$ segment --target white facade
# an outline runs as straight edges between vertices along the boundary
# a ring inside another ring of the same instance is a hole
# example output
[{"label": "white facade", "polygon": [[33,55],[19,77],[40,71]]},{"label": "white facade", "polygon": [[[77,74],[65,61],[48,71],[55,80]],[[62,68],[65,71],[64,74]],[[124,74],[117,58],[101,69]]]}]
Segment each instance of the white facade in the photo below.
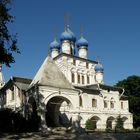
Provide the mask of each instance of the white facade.
[{"label": "white facade", "polygon": [[54,59],[55,61],[55,62],[60,69],[67,78],[72,85],[76,86],[80,86],[91,85],[96,83],[95,80],[95,72],[94,68],[96,64],[96,62],[94,61],[86,61],[86,60],[81,58],[81,59],[76,58],[78,57],[72,57],[68,55],[63,54],[59,57]]},{"label": "white facade", "polygon": [[[76,47],[74,38],[75,40],[74,34],[66,30],[64,34],[60,44],[61,50],[60,54],[54,50],[56,46],[51,45],[51,57],[53,58],[48,57],[46,58],[29,86],[24,89],[26,92],[26,105],[29,105],[28,115],[31,113],[37,112],[41,119],[41,130],[49,128],[47,127],[67,126],[71,125],[76,128],[80,127],[85,128],[86,120],[91,119],[96,130],[105,130],[106,128],[110,128],[114,129],[116,122],[117,117],[120,116],[123,118],[124,124],[124,128],[129,129],[133,129],[133,117],[129,110],[129,104],[127,98],[123,94],[123,89],[109,86],[104,83],[103,76],[104,74],[102,65],[95,61],[89,60],[87,54],[88,42],[83,38],[79,41],[78,48],[79,52],[79,56],[75,56],[74,50]],[[12,90],[8,89],[6,92],[6,102],[5,106],[7,107],[11,106],[15,108],[20,106],[19,94],[19,90],[15,85]],[[14,97],[13,102],[11,99]],[[13,95],[13,89],[15,94]],[[84,50],[82,49],[84,45]]]}]

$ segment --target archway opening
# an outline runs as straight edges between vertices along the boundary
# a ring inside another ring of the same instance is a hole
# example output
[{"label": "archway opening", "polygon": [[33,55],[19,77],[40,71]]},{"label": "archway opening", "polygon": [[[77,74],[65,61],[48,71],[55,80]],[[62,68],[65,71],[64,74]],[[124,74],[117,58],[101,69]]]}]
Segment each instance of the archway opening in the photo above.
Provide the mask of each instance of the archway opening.
[{"label": "archway opening", "polygon": [[51,98],[48,102],[46,106],[46,116],[45,114],[46,119],[46,123],[48,127],[67,127],[71,126],[71,121],[69,111],[71,107],[71,103],[67,98],[59,96],[54,96],[56,97]]},{"label": "archway opening", "polygon": [[97,116],[93,116],[91,119],[93,127],[93,130],[95,130],[99,128],[99,122],[100,118]]},{"label": "archway opening", "polygon": [[122,117],[123,124],[123,128],[127,129],[129,124],[128,122],[128,118],[126,117]]},{"label": "archway opening", "polygon": [[109,117],[106,122],[106,128],[107,128],[113,129],[114,125],[113,127],[113,123],[115,119],[114,117]]}]

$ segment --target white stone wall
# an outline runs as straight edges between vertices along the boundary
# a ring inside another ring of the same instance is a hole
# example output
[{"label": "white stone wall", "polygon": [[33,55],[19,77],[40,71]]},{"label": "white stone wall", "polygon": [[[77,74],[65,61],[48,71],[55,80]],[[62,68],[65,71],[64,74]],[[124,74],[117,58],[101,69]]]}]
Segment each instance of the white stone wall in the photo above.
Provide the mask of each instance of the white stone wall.
[{"label": "white stone wall", "polygon": [[[69,100],[71,104],[67,105],[69,104],[64,100],[65,101],[61,104],[60,109],[61,112],[67,114],[68,119],[72,118],[72,121],[76,121],[76,119],[79,119],[81,127],[85,128],[85,124],[88,119],[94,118],[94,117],[98,119],[97,124],[97,129],[101,130],[105,130],[107,125],[107,121],[109,118],[113,118],[115,120],[112,120],[112,128],[114,128],[116,123],[116,118],[120,115],[123,119],[124,117],[124,128],[128,129],[132,129],[133,127],[133,123],[132,125],[133,119],[132,115],[128,110],[128,101],[123,101],[124,102],[124,107],[125,108],[121,109],[120,102],[123,102],[119,98],[119,92],[113,91],[107,92],[109,91],[103,90],[102,93],[103,96],[99,96],[98,94],[94,94],[82,93],[82,91],[75,90],[65,89],[60,89],[53,87],[42,86],[40,87],[39,88],[39,94],[40,94],[42,98],[39,98],[43,100],[41,100],[41,104],[44,104],[43,111],[45,108],[45,107],[50,100],[54,97],[61,97]],[[92,106],[92,99],[96,99],[97,101],[97,106],[95,107]],[[107,108],[104,107],[104,99],[106,99],[108,104]],[[114,104],[114,108],[111,108],[110,103],[112,100],[113,99]],[[80,95],[82,100],[82,104],[80,107]],[[41,118],[45,121],[45,117],[42,116]],[[66,104],[64,107],[64,102],[66,102]],[[42,108],[41,106],[38,108]]]},{"label": "white stone wall", "polygon": [[[76,113],[80,115],[81,119],[81,126],[84,127],[87,120],[95,116],[99,119],[97,125],[98,123],[98,129],[102,129],[102,130],[106,129],[106,123],[108,118],[110,117],[115,120],[112,120],[112,127],[114,128],[116,119],[120,114],[122,118],[124,115],[127,119],[124,122],[124,127],[128,129],[132,129],[133,127],[133,118],[131,113],[129,113],[128,100],[120,100],[120,95],[118,91],[112,91],[102,90],[100,96],[93,93],[93,94],[84,93],[80,93],[80,95],[82,99],[82,106],[80,106],[79,100],[78,98],[80,97],[74,98],[72,99],[76,105],[77,106],[75,112]],[[96,64],[91,62],[81,61],[80,59],[76,59],[65,56],[62,56],[62,57],[58,59],[55,61],[58,66],[60,69],[71,83],[74,85],[79,86],[83,86],[87,85],[96,84],[97,81],[94,68]],[[97,101],[97,107],[93,107],[92,104],[92,99],[96,99]],[[100,76],[98,76],[101,80],[103,80],[103,74]],[[104,107],[104,100],[107,104],[107,107]],[[74,75],[74,80],[72,80],[72,72]],[[80,78],[80,84],[78,81],[78,74]],[[87,76],[89,76],[89,84],[87,81]],[[82,83],[82,77],[84,77],[84,83]],[[122,105],[123,103],[123,109],[122,107],[121,103]],[[103,81],[100,82],[103,83]]]},{"label": "white stone wall", "polygon": [[[55,61],[58,66],[60,69],[64,74],[70,82],[71,83],[74,85],[78,86],[82,86],[94,84],[96,83],[95,78],[95,73],[94,66],[95,68],[95,63],[83,61],[78,59],[71,58],[66,56],[62,56],[64,57],[59,58]],[[75,81],[74,79],[75,82],[72,82],[72,73],[74,73],[74,77]],[[78,82],[78,74],[80,77],[80,82]],[[84,77],[84,81],[83,83],[82,77]],[[89,77],[89,81],[88,83],[87,77]]]},{"label": "white stone wall", "polygon": [[[124,102],[124,107],[125,108],[121,109],[120,104],[120,102],[123,102],[119,100],[119,94],[120,93],[111,91],[113,92],[102,91],[102,93],[103,97],[102,97],[98,95],[83,93],[82,95],[83,103],[83,107],[80,107],[80,116],[82,117],[81,124],[82,127],[85,127],[85,122],[86,124],[87,119],[89,119],[95,116],[99,117],[100,119],[98,123],[98,129],[104,130],[105,128],[106,130],[106,124],[107,120],[109,117],[113,117],[114,119],[113,123],[113,127],[114,127],[116,122],[115,122],[117,117],[120,115],[123,119],[124,116],[126,120],[124,122],[124,128],[128,129],[132,129],[133,127],[133,118],[131,113],[129,113],[128,106],[128,101],[122,101]],[[97,101],[97,107],[92,107],[92,99],[96,99]],[[108,108],[104,108],[104,97],[106,97],[108,106],[106,107]],[[112,97],[114,100],[114,108],[111,108],[110,104]]]},{"label": "white stone wall", "polygon": [[11,108],[15,110],[17,108],[21,106],[21,100],[19,96],[19,94],[21,94],[19,89],[15,86],[13,86],[13,92],[10,88],[6,90],[6,103],[5,107]]}]

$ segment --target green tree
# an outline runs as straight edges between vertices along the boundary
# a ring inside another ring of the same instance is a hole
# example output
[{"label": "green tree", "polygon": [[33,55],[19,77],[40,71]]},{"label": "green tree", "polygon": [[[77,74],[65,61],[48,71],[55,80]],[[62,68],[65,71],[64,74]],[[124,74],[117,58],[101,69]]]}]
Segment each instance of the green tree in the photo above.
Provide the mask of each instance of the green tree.
[{"label": "green tree", "polygon": [[132,75],[134,76],[129,76],[128,78],[118,82],[116,85],[116,86],[121,87],[123,87],[125,90],[125,95],[129,96],[128,97],[129,103],[129,108],[131,113],[133,113],[133,117],[134,127],[140,127],[140,77],[138,76]]},{"label": "green tree", "polygon": [[13,54],[14,53],[20,53],[18,48],[17,45],[17,38],[16,34],[11,34],[8,28],[9,23],[12,23],[14,21],[14,17],[9,13],[10,9],[11,0],[0,0],[0,63],[5,64],[10,67],[10,64],[15,62],[15,60]]},{"label": "green tree", "polygon": [[123,125],[123,119],[119,116],[121,115],[119,115],[116,120],[116,123],[115,130],[118,131],[124,130]]},{"label": "green tree", "polygon": [[95,130],[95,127],[93,121],[90,119],[87,120],[85,126],[86,124],[86,129],[91,130]]}]

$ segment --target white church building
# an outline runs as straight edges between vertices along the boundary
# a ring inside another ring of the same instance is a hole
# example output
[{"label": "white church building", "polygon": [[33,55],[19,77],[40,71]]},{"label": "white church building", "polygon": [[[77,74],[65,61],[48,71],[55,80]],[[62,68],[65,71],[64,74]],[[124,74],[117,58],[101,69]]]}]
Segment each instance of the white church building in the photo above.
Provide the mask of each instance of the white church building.
[{"label": "white church building", "polygon": [[114,129],[116,123],[116,119],[119,115],[123,120],[124,128],[129,129],[133,129],[133,115],[129,111],[129,103],[127,98],[124,94],[124,89],[107,85],[104,82],[104,70],[103,65],[99,62],[88,59],[88,41],[82,36],[78,41],[72,31],[71,31],[69,26],[67,25],[64,32],[61,35],[60,39],[60,43],[55,39],[49,44],[50,52],[44,61],[34,77],[33,80],[25,78],[13,77],[6,83],[3,82],[2,70],[2,66],[0,66],[0,80],[1,84],[0,95],[0,108],[11,108],[16,111],[17,110],[22,112],[24,116],[28,118],[33,113],[37,113],[38,116],[40,116],[40,129],[46,129],[50,127],[61,127],[59,126],[67,127],[72,125],[75,127],[80,127],[85,128],[86,120],[91,119],[96,130],[105,130],[106,128],[110,128]]}]

